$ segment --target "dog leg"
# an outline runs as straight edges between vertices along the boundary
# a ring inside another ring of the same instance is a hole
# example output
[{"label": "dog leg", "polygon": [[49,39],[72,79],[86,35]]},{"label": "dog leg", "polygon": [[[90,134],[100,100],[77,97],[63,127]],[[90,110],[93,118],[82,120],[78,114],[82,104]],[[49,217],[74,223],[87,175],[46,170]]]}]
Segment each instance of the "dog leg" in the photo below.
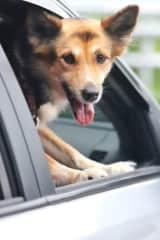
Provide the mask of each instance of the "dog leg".
[{"label": "dog leg", "polygon": [[101,170],[101,176],[99,171],[98,177],[97,175],[97,169],[93,168],[87,169],[83,171],[70,168],[58,162],[53,158],[47,154],[45,152],[45,157],[48,162],[48,164],[50,171],[51,175],[53,178],[53,180],[57,187],[58,186],[63,186],[67,184],[70,184],[87,180],[91,180],[90,179],[99,177],[100,178],[106,176],[106,175],[105,171]]},{"label": "dog leg", "polygon": [[[93,178],[98,177],[115,175],[128,172],[134,171],[136,165],[135,163],[131,161],[123,162],[119,162],[112,164],[107,165],[96,162],[86,157],[79,152],[70,145],[66,143],[60,138],[52,131],[49,128],[46,127],[38,129],[44,148],[45,152],[47,153],[63,164],[69,167],[80,170],[84,170],[86,176],[88,173],[88,178]],[[85,175],[85,179],[87,178]]]},{"label": "dog leg", "polygon": [[53,157],[58,161],[67,166],[72,168],[82,170],[90,168],[99,167],[101,166],[101,164],[89,159],[83,155],[70,145],[65,142],[52,131],[48,128],[46,127],[44,128],[39,128],[38,130],[45,152],[49,154],[49,155]]},{"label": "dog leg", "polygon": [[47,159],[49,168],[54,181],[57,187],[58,186],[74,183],[78,181],[79,181],[83,180],[83,176],[81,176],[81,171],[79,170],[75,170],[65,166],[58,162],[53,158],[47,154],[45,154],[45,158]]}]

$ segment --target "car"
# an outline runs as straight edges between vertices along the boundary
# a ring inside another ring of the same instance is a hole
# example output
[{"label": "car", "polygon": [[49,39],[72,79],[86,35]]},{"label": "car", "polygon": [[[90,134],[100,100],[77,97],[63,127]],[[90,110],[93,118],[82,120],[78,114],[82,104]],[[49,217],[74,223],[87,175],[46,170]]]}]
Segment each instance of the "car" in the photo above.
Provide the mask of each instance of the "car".
[{"label": "car", "polygon": [[[2,45],[0,45],[0,52],[0,163],[0,237],[6,239],[56,239],[60,240],[67,239],[103,240],[136,239],[158,240],[160,233],[160,212],[159,208],[160,196],[160,107],[150,92],[146,89],[141,81],[121,59],[116,59],[112,69],[105,81],[103,99],[96,107],[96,117],[94,123],[86,127],[81,127],[74,122],[69,111],[61,116],[56,122],[49,124],[50,128],[86,155],[93,159],[107,164],[119,161],[134,160],[137,164],[137,169],[133,172],[117,176],[91,180],[61,187],[55,187],[52,180],[38,135],[31,115],[23,95]],[[48,0],[44,1],[28,0],[3,0],[0,4],[6,4],[7,8],[17,11],[18,4],[32,4],[51,11],[60,17],[79,17],[67,4],[59,0]],[[2,21],[0,21],[0,29],[6,29]]]}]

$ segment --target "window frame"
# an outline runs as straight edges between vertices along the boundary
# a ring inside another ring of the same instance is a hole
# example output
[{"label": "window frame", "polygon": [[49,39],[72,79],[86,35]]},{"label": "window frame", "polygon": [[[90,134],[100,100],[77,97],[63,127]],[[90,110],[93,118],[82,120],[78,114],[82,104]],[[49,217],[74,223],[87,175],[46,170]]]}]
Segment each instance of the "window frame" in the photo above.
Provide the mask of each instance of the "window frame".
[{"label": "window frame", "polygon": [[7,145],[7,148],[13,163],[15,170],[20,191],[25,200],[31,200],[46,195],[54,194],[54,188],[52,180],[48,170],[47,161],[44,160],[44,155],[40,140],[27,105],[21,90],[14,74],[2,47],[0,45],[0,93],[1,97],[0,108],[0,113],[1,127],[3,131],[3,136]]}]

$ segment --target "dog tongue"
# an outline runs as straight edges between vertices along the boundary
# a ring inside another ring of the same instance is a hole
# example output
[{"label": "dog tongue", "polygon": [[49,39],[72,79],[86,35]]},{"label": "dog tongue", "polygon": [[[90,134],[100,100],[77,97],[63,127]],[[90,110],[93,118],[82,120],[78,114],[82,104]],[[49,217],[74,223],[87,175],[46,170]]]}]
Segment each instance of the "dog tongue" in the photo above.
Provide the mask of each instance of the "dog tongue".
[{"label": "dog tongue", "polygon": [[73,109],[75,117],[79,124],[83,125],[87,125],[91,123],[94,119],[94,109],[93,104],[90,103],[86,104],[80,102],[76,100],[74,100],[73,105]]}]

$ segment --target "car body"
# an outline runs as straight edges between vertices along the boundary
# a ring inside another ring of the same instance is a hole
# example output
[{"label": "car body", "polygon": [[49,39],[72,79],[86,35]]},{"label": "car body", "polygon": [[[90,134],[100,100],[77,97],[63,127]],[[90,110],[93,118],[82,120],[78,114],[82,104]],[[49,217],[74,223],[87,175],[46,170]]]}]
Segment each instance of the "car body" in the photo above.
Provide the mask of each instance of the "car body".
[{"label": "car body", "polygon": [[[158,240],[160,233],[160,212],[159,207],[160,195],[160,108],[156,101],[133,72],[120,59],[116,60],[112,70],[106,81],[103,99],[97,107],[97,117],[92,125],[84,128],[80,127],[71,119],[69,114],[61,116],[57,122],[49,124],[54,130],[68,142],[77,147],[80,151],[96,160],[106,163],[122,160],[136,160],[138,168],[135,172],[124,174],[119,176],[84,182],[57,188],[53,184],[34,123],[20,88],[2,46],[0,46],[0,93],[1,97],[0,106],[0,153],[0,237],[6,239],[27,239],[31,238],[42,239],[102,239],[125,240],[137,239]],[[12,1],[16,4],[31,3],[50,10],[60,17],[78,17],[75,13],[61,1],[48,0],[44,1],[27,0],[25,1]]]}]

